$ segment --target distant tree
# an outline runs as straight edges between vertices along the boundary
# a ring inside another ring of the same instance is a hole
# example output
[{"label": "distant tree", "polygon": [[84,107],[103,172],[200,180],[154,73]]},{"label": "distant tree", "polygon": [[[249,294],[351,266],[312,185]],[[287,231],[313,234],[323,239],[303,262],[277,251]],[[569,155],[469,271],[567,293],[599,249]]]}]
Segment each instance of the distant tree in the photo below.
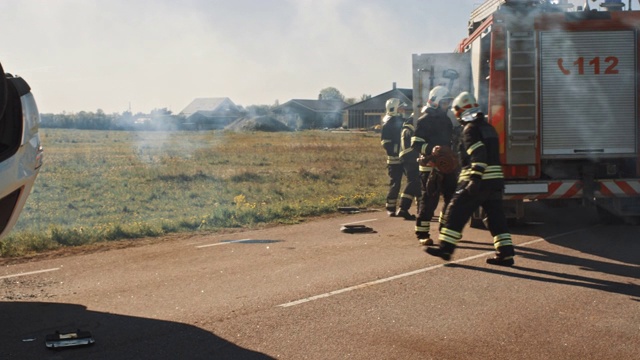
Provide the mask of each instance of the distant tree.
[{"label": "distant tree", "polygon": [[363,94],[360,98],[360,101],[364,101],[368,100],[372,98],[372,95],[367,94]]},{"label": "distant tree", "polygon": [[119,114],[115,114],[114,117],[114,129],[128,129],[132,127],[135,120],[131,111],[124,111],[121,115]]},{"label": "distant tree", "polygon": [[150,115],[151,117],[158,116],[163,116],[170,115],[173,113],[165,107],[166,108],[156,108],[152,110],[151,109]]},{"label": "distant tree", "polygon": [[344,101],[345,97],[339,90],[334,87],[328,87],[320,91],[320,95],[323,100],[340,100]]},{"label": "distant tree", "polygon": [[347,104],[352,105],[358,102],[359,101],[355,98],[347,98],[344,100]]},{"label": "distant tree", "polygon": [[104,130],[113,128],[115,115],[107,115],[99,108],[96,113],[83,111],[78,113],[48,114],[41,114],[41,126],[44,128],[64,128],[87,129]]}]

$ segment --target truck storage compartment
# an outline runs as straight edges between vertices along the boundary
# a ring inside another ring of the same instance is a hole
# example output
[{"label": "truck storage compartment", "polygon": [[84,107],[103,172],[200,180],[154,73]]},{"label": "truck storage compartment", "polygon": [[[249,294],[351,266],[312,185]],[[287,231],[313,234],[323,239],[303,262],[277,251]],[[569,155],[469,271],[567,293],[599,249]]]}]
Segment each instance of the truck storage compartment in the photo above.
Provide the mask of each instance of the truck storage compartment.
[{"label": "truck storage compartment", "polygon": [[541,125],[542,157],[580,158],[609,157],[621,155],[636,155],[637,148],[636,71],[636,40],[634,31],[540,31]]}]

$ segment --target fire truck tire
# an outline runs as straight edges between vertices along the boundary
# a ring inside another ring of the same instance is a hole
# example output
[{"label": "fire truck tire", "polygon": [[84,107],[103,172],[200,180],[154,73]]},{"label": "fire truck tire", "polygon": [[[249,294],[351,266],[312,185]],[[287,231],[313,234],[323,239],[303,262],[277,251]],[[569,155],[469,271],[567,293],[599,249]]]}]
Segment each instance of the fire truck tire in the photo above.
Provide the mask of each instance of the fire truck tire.
[{"label": "fire truck tire", "polygon": [[472,228],[481,229],[487,229],[486,222],[486,215],[485,211],[481,208],[478,208],[471,216],[470,225]]},{"label": "fire truck tire", "polygon": [[636,226],[640,225],[640,216],[629,216],[626,220],[626,222],[630,225]]},{"label": "fire truck tire", "polygon": [[[487,217],[485,212],[481,208],[475,211],[470,220],[470,227],[478,229],[488,229]],[[526,224],[525,220],[522,218],[509,217],[506,219],[509,227],[514,227],[521,226]]]},{"label": "fire truck tire", "polygon": [[525,225],[525,223],[523,219],[519,218],[507,218],[507,223],[509,227],[516,227],[520,226]]},{"label": "fire truck tire", "polygon": [[486,228],[482,220],[480,219],[476,219],[472,218],[470,222],[470,226],[473,228],[478,229],[486,229]]},{"label": "fire truck tire", "polygon": [[614,214],[608,210],[601,206],[596,206],[597,213],[599,222],[605,225],[612,225],[619,224],[623,222],[623,219]]}]

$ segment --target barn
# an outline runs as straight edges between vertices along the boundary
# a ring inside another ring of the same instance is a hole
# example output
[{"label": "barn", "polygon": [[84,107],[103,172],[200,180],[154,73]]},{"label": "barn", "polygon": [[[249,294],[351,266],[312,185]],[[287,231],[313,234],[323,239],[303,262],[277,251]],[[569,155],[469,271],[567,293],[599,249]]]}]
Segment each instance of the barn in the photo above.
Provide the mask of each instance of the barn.
[{"label": "barn", "polygon": [[219,98],[196,98],[177,115],[185,116],[185,127],[199,130],[222,129],[229,124],[239,118],[242,114],[236,104],[227,97]]},{"label": "barn", "polygon": [[343,110],[348,104],[341,100],[324,100],[320,96],[318,100],[293,99],[277,107],[273,111],[277,118],[292,129],[313,129],[336,128],[342,126],[343,122]]},{"label": "barn", "polygon": [[410,109],[413,107],[413,90],[397,88],[394,82],[391,90],[371,98],[349,106],[345,107],[346,126],[350,129],[369,129],[381,123],[382,118],[386,112],[386,101],[391,98],[397,98],[407,104],[407,108]]}]

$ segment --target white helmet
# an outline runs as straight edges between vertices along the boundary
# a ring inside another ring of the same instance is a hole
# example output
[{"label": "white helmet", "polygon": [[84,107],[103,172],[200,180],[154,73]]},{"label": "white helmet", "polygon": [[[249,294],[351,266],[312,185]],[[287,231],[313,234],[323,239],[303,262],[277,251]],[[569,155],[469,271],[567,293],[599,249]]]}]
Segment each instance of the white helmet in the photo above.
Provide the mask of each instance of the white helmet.
[{"label": "white helmet", "polygon": [[451,100],[448,89],[444,86],[435,86],[430,92],[428,96],[427,102],[427,106],[433,108],[437,108],[442,100]]},{"label": "white helmet", "polygon": [[396,98],[391,98],[386,101],[386,109],[387,115],[394,116],[398,115],[398,109],[401,104],[400,103],[400,99]]},{"label": "white helmet", "polygon": [[458,120],[465,122],[473,121],[475,115],[481,111],[480,107],[475,98],[471,93],[467,92],[461,92],[453,101],[452,106],[454,110],[455,115]]}]

